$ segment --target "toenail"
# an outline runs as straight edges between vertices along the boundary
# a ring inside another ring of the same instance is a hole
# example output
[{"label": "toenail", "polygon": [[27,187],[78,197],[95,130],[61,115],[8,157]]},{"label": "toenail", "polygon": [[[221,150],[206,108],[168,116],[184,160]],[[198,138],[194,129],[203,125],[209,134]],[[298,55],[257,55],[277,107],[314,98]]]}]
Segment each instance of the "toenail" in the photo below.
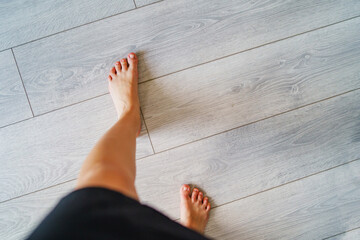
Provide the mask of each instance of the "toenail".
[{"label": "toenail", "polygon": [[185,191],[189,190],[188,189],[188,187],[184,186],[183,189]]},{"label": "toenail", "polygon": [[118,65],[121,63],[117,62],[115,63]]},{"label": "toenail", "polygon": [[135,57],[134,54],[130,54],[130,58],[134,58]]}]

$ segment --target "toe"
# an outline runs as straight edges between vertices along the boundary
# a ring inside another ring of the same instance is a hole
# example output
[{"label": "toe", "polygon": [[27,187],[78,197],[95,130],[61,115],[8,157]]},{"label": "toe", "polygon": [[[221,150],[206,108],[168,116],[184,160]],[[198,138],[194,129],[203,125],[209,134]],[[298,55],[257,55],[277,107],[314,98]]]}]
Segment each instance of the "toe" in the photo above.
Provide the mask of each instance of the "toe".
[{"label": "toe", "polygon": [[130,53],[129,55],[128,53],[127,59],[129,64],[129,68],[132,69],[136,68],[137,67],[137,63],[138,61],[137,57],[135,53]]},{"label": "toe", "polygon": [[111,77],[114,78],[116,77],[116,72],[115,67],[112,67],[109,74],[110,74]]},{"label": "toe", "polygon": [[190,196],[190,188],[187,184],[183,184],[180,190],[180,195],[186,198],[189,198]]},{"label": "toe", "polygon": [[128,68],[128,64],[126,59],[124,58],[120,60],[122,61],[121,62],[122,70],[127,70]]},{"label": "toe", "polygon": [[203,201],[203,206],[206,207],[208,203],[208,199],[206,196]]},{"label": "toe", "polygon": [[193,202],[195,202],[197,199],[199,190],[196,188],[194,188],[192,194],[192,196],[191,197]]},{"label": "toe", "polygon": [[201,192],[199,192],[198,197],[198,202],[202,203],[203,197],[203,193]]},{"label": "toe", "polygon": [[205,209],[207,212],[210,211],[210,207],[211,209],[210,203],[208,203]]},{"label": "toe", "polygon": [[115,66],[116,72],[120,72],[121,70],[121,66],[119,61],[118,60],[115,64]]},{"label": "toe", "polygon": [[112,78],[109,74],[108,79],[110,82],[112,79]]}]

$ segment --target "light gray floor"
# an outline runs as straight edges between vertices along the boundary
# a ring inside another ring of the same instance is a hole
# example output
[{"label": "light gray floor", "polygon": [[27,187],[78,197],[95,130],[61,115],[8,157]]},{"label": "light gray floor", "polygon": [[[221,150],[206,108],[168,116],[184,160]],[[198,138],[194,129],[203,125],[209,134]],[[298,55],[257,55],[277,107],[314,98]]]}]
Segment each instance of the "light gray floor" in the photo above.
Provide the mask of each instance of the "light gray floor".
[{"label": "light gray floor", "polygon": [[[106,76],[111,64],[131,51],[137,52],[140,60],[140,81],[139,88],[143,121],[142,132],[137,142],[137,188],[142,201],[162,211],[176,221],[179,217],[178,189],[183,182],[196,185],[210,196],[213,208],[206,234],[217,239],[358,239],[360,225],[360,2],[356,0],[339,1],[289,0],[284,1],[168,0],[56,1],[52,0],[28,2],[17,0],[0,3],[1,22],[0,33],[0,239],[21,239],[28,234],[61,197],[72,190],[82,162],[95,142],[116,118],[106,84]],[[91,11],[82,11],[86,6]]]}]

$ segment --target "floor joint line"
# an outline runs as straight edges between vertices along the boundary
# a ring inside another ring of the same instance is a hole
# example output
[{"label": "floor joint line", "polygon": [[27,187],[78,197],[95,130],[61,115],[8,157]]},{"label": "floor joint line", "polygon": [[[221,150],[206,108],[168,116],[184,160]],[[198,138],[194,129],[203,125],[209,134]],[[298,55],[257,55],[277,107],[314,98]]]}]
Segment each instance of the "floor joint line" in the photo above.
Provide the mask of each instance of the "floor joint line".
[{"label": "floor joint line", "polygon": [[355,19],[356,18],[360,17],[360,15],[347,19],[341,21],[316,28],[306,31],[299,33],[283,38],[272,41],[253,47],[233,53],[230,54],[225,56],[214,59],[201,63],[185,68],[169,73],[162,75],[143,81],[138,84],[140,84],[156,80],[156,79],[171,75],[180,72],[200,66],[233,56],[239,54],[253,50],[259,48],[276,43],[282,41],[286,40],[312,32],[338,24]]},{"label": "floor joint line", "polygon": [[27,193],[22,195],[11,198],[0,202],[0,205],[7,202],[23,197],[36,193],[42,191],[62,185],[68,183],[77,179],[76,177],[75,179],[71,179],[60,183],[54,184],[54,185],[43,188],[33,191]]},{"label": "floor joint line", "polygon": [[264,192],[270,191],[277,188],[293,183],[310,177],[326,172],[339,167],[355,162],[360,160],[360,158],[358,158],[348,162],[340,164],[324,170],[299,178],[277,186],[263,190],[253,194],[237,199],[233,200],[223,204],[220,204],[215,207],[214,208],[226,205],[230,203],[231,203],[245,199],[255,195],[260,194]]},{"label": "floor joint line", "polygon": [[15,48],[20,47],[27,44],[41,40],[52,36],[66,32],[71,30],[85,26],[91,24],[107,19],[113,17],[129,12],[134,11],[141,8],[156,4],[157,3],[162,2],[164,1],[157,1],[159,2],[154,2],[143,6],[137,7],[139,8],[134,8],[124,11],[108,16],[101,18],[82,24],[63,30],[41,37],[16,45],[0,50],[0,52],[1,52]]},{"label": "floor joint line", "polygon": [[307,107],[308,106],[332,99],[352,92],[360,90],[360,88],[356,88],[356,89],[351,90],[335,95],[316,101],[292,109],[263,118],[254,121],[238,126],[231,128],[221,132],[217,133],[192,141],[169,148],[155,153],[156,154],[158,154],[174,149],[190,144],[218,135],[228,132],[250,125],[278,116]]},{"label": "floor joint line", "polygon": [[355,227],[357,228],[353,228],[343,232],[330,236],[322,239],[323,240],[324,240],[338,236],[343,234],[349,232],[360,229],[360,227]]},{"label": "floor joint line", "polygon": [[31,119],[35,118],[37,116],[31,116],[33,117],[26,118],[12,123],[2,126],[0,126],[0,129],[5,128],[10,126],[15,125],[19,123],[24,122]]},{"label": "floor joint line", "polygon": [[[150,136],[148,128],[146,124],[144,115],[140,106],[140,111],[144,124],[144,125],[146,129],[149,140],[153,151],[153,155],[152,153],[153,156],[155,153],[154,147],[151,139]],[[146,157],[148,157],[147,155]]]},{"label": "floor joint line", "polygon": [[[240,201],[247,198],[266,192],[270,191],[295,182],[317,175],[334,169],[360,160],[360,158],[358,158],[353,160],[331,167],[318,172],[307,175],[293,180],[273,187],[264,190],[239,198],[232,200],[222,204],[217,205],[211,208],[213,209],[233,203],[237,201]],[[34,191],[18,196],[8,199],[4,201],[0,202],[0,206],[3,203],[7,202],[39,192],[48,189],[71,182],[71,181],[75,181],[77,178],[73,179],[71,179],[51,186]],[[360,228],[360,227],[331,236],[324,239],[323,240],[351,231]],[[177,218],[173,220],[179,220],[179,218]]]},{"label": "floor joint line", "polygon": [[33,118],[35,116],[28,96],[27,90],[26,90],[24,82],[21,74],[19,68],[17,61],[15,57],[15,55],[13,50],[11,47],[11,51],[16,65],[20,79],[22,83],[23,88],[28,102],[32,115]]}]

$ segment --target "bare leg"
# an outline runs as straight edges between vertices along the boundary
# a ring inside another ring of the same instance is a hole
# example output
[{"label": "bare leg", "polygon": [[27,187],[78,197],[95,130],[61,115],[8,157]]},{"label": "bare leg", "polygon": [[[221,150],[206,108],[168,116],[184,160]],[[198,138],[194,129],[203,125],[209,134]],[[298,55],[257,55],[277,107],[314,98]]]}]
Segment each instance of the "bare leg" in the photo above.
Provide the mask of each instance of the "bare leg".
[{"label": "bare leg", "polygon": [[[129,197],[139,200],[135,187],[136,168],[135,163],[136,138],[140,131],[140,110],[138,96],[138,87],[137,58],[134,53],[130,53],[127,58],[117,62],[110,72],[109,79],[109,90],[118,114],[119,119],[114,125],[98,142],[87,157],[81,169],[77,184],[77,188],[92,187],[105,187],[122,193]],[[180,191],[181,203],[181,223],[185,226],[198,232],[203,233],[208,220],[210,208],[210,204],[207,197],[204,197],[202,192],[195,188],[191,193],[189,185],[183,185]]]},{"label": "bare leg", "polygon": [[138,199],[134,183],[135,183],[136,170],[135,161],[136,138],[140,131],[140,112],[138,96],[138,88],[137,58],[135,54],[131,52],[126,59],[122,59],[121,62],[117,62],[111,70],[108,78],[109,84],[109,90],[118,114],[118,120],[110,130],[108,130],[91,151],[87,157],[81,169],[77,184],[77,188],[92,187],[96,186],[103,187],[118,191],[134,199]]}]

